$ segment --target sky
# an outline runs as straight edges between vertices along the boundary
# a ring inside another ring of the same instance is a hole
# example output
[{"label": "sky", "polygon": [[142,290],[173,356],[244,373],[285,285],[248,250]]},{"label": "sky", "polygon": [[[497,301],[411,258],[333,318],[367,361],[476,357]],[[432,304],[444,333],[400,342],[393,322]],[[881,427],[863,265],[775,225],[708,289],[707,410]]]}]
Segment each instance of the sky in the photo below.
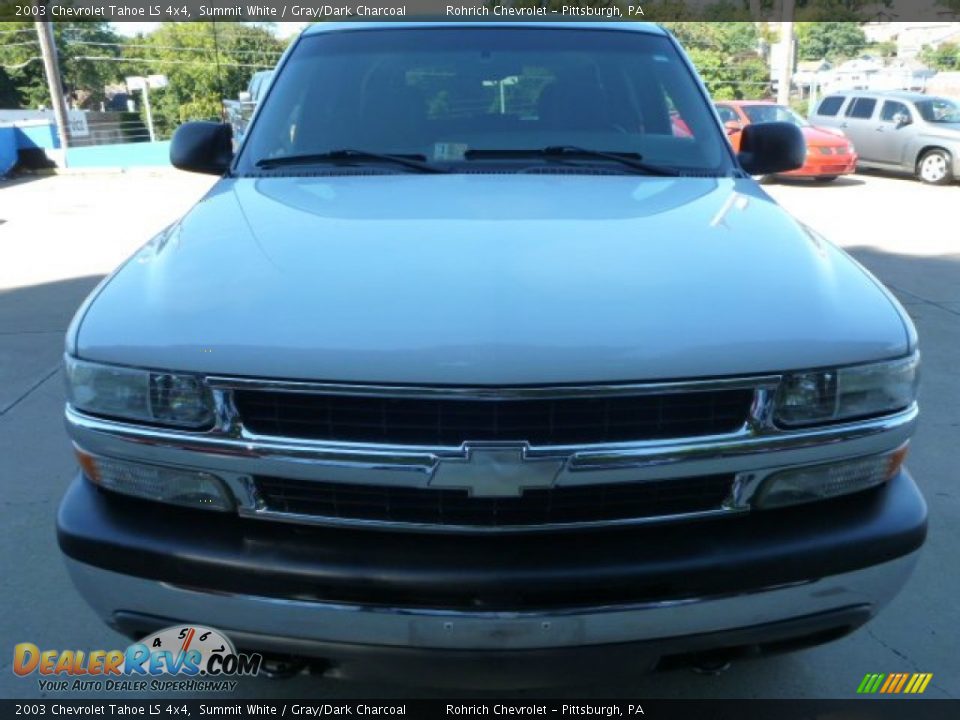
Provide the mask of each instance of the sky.
[{"label": "sky", "polygon": [[[128,36],[132,36],[138,33],[148,33],[155,29],[160,23],[154,22],[119,22],[117,23],[111,23],[113,30],[121,35]],[[285,22],[283,23],[274,23],[278,37],[285,38],[300,32],[307,23],[303,22]]]}]

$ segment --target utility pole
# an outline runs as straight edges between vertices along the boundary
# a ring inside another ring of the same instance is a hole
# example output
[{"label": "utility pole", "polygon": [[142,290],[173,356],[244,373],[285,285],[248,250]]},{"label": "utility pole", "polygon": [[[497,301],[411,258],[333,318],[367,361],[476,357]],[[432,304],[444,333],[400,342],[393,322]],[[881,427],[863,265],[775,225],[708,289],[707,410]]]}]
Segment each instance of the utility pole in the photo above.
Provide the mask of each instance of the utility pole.
[{"label": "utility pole", "polygon": [[149,98],[149,82],[145,77],[142,91],[146,115],[150,142],[155,142],[156,138],[155,135],[152,111]]},{"label": "utility pole", "polygon": [[781,105],[788,105],[792,76],[794,52],[794,25],[793,21],[795,5],[794,0],[782,0],[782,20],[780,24],[781,28],[781,46],[782,54],[781,63],[779,68],[777,102]]},{"label": "utility pole", "polygon": [[[35,21],[46,77],[60,141],[61,149],[65,151],[69,143],[67,113],[57,56],[57,52],[52,30],[52,24],[48,21]],[[64,152],[64,164],[66,156]]]}]

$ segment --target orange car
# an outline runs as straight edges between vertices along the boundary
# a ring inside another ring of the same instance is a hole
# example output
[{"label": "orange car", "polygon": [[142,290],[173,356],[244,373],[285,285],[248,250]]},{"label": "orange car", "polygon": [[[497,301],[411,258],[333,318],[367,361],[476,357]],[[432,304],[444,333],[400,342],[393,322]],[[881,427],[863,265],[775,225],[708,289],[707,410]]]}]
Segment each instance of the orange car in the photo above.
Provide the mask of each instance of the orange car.
[{"label": "orange car", "polygon": [[743,127],[752,123],[783,121],[792,123],[800,127],[807,144],[806,161],[801,168],[783,174],[792,177],[811,177],[817,181],[826,182],[834,180],[841,175],[854,173],[858,157],[853,146],[840,130],[814,127],[790,108],[767,101],[723,101],[715,104],[734,149],[739,151]]}]

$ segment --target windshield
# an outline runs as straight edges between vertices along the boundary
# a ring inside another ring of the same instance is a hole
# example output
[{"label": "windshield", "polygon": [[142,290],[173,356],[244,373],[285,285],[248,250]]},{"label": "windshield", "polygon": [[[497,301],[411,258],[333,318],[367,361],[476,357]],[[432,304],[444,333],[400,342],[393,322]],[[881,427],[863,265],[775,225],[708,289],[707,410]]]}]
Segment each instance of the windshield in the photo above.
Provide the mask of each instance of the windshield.
[{"label": "windshield", "polygon": [[[459,27],[330,31],[302,38],[277,76],[244,146],[237,166],[240,173],[268,167],[272,175],[290,171],[291,163],[276,162],[282,158],[304,157],[304,161],[351,157],[353,162],[376,162],[370,155],[401,155],[453,170],[477,170],[495,164],[504,167],[560,164],[555,154],[519,154],[514,158],[474,151],[535,150],[565,146],[608,153],[627,153],[652,165],[711,174],[726,174],[732,167],[714,118],[693,77],[668,38],[639,32],[536,28],[469,28]],[[631,169],[604,157],[570,154],[562,160],[564,172],[588,165],[627,172]],[[400,163],[380,163],[387,172],[408,172]]]},{"label": "windshield", "polygon": [[941,98],[934,98],[927,100],[917,101],[915,104],[918,111],[924,120],[931,123],[960,123],[960,104],[952,100]]},{"label": "windshield", "polygon": [[809,125],[808,121],[791,109],[785,106],[768,104],[759,105],[746,105],[742,106],[743,111],[748,117],[753,124],[772,122],[786,122],[791,123],[799,127],[804,127]]}]

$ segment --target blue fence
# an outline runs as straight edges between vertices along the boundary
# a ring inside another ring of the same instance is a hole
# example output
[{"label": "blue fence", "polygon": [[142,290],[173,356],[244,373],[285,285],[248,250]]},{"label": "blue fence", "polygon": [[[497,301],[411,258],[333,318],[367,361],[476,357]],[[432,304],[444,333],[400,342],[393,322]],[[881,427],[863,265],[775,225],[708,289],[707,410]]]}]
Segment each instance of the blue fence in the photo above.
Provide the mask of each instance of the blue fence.
[{"label": "blue fence", "polygon": [[43,153],[48,150],[55,150],[60,146],[55,129],[51,124],[44,122],[27,121],[27,122],[0,127],[0,175],[5,175],[15,166],[20,158],[20,151],[39,151]]},{"label": "blue fence", "polygon": [[6,175],[14,166],[18,159],[18,149],[15,128],[11,127],[0,127],[0,177]]},{"label": "blue fence", "polygon": [[59,136],[53,123],[34,123],[15,124],[14,129],[16,133],[17,147],[22,150],[29,149],[36,149],[51,150],[60,148]]},{"label": "blue fence", "polygon": [[[69,147],[66,153],[66,164],[68,168],[118,168],[123,169],[139,167],[169,167],[169,141],[153,142],[133,142]],[[7,127],[0,127],[0,175],[6,174],[17,164],[19,152],[42,152],[58,150],[60,146],[55,126],[49,122],[28,121]]]}]

